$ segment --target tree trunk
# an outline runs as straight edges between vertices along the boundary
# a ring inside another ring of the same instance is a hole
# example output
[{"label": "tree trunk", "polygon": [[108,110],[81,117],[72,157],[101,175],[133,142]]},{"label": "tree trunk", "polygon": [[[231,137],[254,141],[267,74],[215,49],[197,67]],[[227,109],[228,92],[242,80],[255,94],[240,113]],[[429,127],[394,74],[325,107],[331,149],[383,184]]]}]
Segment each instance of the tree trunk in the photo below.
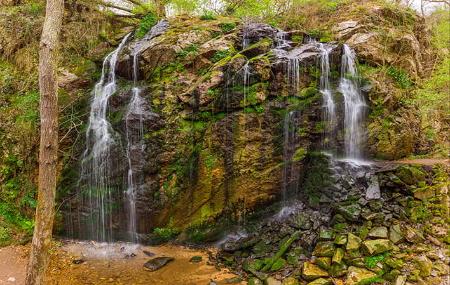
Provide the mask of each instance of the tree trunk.
[{"label": "tree trunk", "polygon": [[54,208],[56,187],[57,169],[58,135],[58,114],[57,85],[57,62],[59,38],[64,10],[64,0],[47,0],[46,13],[40,45],[39,68],[40,106],[40,119],[41,117],[40,136],[39,169],[38,202],[36,211],[34,232],[32,244],[32,248],[27,270],[26,285],[42,285],[49,258],[49,251],[51,244],[53,225],[55,212]]}]

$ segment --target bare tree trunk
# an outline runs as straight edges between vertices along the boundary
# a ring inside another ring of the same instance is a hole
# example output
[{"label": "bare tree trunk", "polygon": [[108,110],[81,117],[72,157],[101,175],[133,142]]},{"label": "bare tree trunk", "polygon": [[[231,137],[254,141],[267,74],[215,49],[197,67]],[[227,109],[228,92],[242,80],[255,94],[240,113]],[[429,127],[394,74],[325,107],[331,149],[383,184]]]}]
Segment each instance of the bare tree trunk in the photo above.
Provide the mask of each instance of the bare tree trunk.
[{"label": "bare tree trunk", "polygon": [[59,38],[64,10],[64,0],[47,0],[46,13],[40,45],[39,70],[40,104],[40,116],[41,120],[40,135],[39,172],[38,201],[36,212],[34,233],[33,237],[31,255],[29,261],[26,279],[26,285],[38,285],[43,284],[43,280],[48,263],[49,257],[49,249],[51,245],[52,234],[55,211],[54,209],[56,188],[57,168],[58,136],[58,110],[57,87],[57,62]]}]

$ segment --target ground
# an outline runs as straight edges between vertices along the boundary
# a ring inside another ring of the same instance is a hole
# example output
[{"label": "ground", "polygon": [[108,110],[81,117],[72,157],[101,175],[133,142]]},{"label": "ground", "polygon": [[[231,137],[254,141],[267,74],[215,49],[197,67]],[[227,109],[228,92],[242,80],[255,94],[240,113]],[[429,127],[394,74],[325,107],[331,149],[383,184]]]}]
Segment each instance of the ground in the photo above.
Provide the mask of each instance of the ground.
[{"label": "ground", "polygon": [[[92,285],[111,284],[125,284],[129,285],[150,284],[156,285],[175,284],[191,285],[206,284],[213,280],[217,285],[226,284],[227,280],[236,277],[232,274],[219,269],[208,263],[208,255],[206,250],[194,250],[179,246],[168,245],[159,247],[147,247],[129,246],[122,244],[116,244],[106,249],[103,245],[94,243],[62,242],[54,247],[52,257],[47,276],[46,285],[73,285],[88,284]],[[9,284],[24,284],[28,250],[28,246],[11,246],[0,249],[0,285]],[[145,255],[144,250],[156,255],[153,257],[166,256],[175,257],[174,261],[156,272],[145,271],[143,264],[152,257]],[[189,262],[193,256],[202,256],[202,261],[198,263]],[[137,255],[131,257],[132,253]]]}]

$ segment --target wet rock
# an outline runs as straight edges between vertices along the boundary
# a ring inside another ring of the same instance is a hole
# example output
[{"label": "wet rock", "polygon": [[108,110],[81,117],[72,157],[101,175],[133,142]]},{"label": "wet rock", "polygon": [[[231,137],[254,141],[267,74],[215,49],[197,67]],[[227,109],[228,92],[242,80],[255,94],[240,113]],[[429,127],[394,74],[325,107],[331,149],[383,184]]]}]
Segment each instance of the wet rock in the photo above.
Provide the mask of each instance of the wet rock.
[{"label": "wet rock", "polygon": [[341,263],[342,261],[343,256],[344,258],[344,250],[341,248],[337,248],[333,256],[332,261],[334,263]]},{"label": "wet rock", "polygon": [[377,239],[375,240],[367,240],[362,243],[364,247],[370,255],[374,255],[388,251],[392,249],[392,246],[390,241],[386,239]]},{"label": "wet rock", "polygon": [[382,226],[380,227],[378,227],[372,228],[368,234],[369,237],[374,238],[387,239],[388,237],[388,231],[386,227]]},{"label": "wet rock", "polygon": [[263,285],[263,282],[259,279],[255,277],[252,277],[248,279],[248,285]]},{"label": "wet rock", "polygon": [[415,261],[420,271],[420,276],[423,277],[427,277],[431,275],[433,264],[426,256],[422,255],[422,256],[417,257]]},{"label": "wet rock", "polygon": [[352,285],[363,284],[364,281],[369,280],[377,276],[376,274],[370,271],[365,269],[352,266],[350,267],[349,267],[345,283],[347,285]]},{"label": "wet rock", "polygon": [[374,175],[373,174],[370,178],[369,185],[366,191],[366,193],[365,197],[367,200],[380,199],[381,197],[380,187],[378,179],[378,176]]},{"label": "wet rock", "polygon": [[282,285],[299,285],[299,281],[295,278],[293,277],[289,277],[287,278],[282,281]]},{"label": "wet rock", "polygon": [[349,233],[347,239],[346,249],[349,250],[355,250],[359,249],[360,245],[362,241],[359,237],[351,233]]},{"label": "wet rock", "polygon": [[264,282],[265,285],[281,285],[282,283],[278,280],[272,277],[268,277]]},{"label": "wet rock", "polygon": [[337,33],[337,37],[340,39],[344,39],[347,38],[357,30],[360,28],[357,21],[349,20],[350,21],[345,21],[337,24],[332,30],[333,30],[333,32]]},{"label": "wet rock", "polygon": [[322,257],[332,257],[334,254],[335,246],[333,242],[318,242],[312,254],[315,256]]},{"label": "wet rock", "polygon": [[307,284],[308,285],[331,285],[333,284],[331,280],[322,278],[318,278],[320,279],[317,279]]},{"label": "wet rock", "polygon": [[174,258],[170,257],[157,257],[146,262],[144,265],[145,268],[150,271],[154,271],[158,270],[174,260]]},{"label": "wet rock", "polygon": [[321,268],[328,271],[331,266],[331,258],[329,257],[320,257],[315,260],[315,264],[319,266]]},{"label": "wet rock", "polygon": [[150,252],[146,250],[143,250],[143,252],[146,256],[151,257],[155,256],[155,253]]},{"label": "wet rock", "polygon": [[358,219],[361,213],[361,208],[358,203],[357,205],[356,203],[354,204],[346,205],[342,205],[337,208],[337,212],[343,216],[346,219],[350,221],[358,221]]},{"label": "wet rock", "polygon": [[391,226],[389,232],[389,239],[395,244],[396,244],[403,240],[403,234],[400,225],[396,224]]},{"label": "wet rock", "polygon": [[246,42],[245,45],[249,46],[260,41],[261,39],[266,38],[274,39],[278,31],[278,30],[267,24],[261,23],[247,23],[242,29],[242,38],[244,38]]},{"label": "wet rock", "polygon": [[322,277],[327,277],[329,276],[328,272],[322,269],[316,265],[310,262],[305,262],[303,265],[302,276],[307,280],[313,280]]},{"label": "wet rock", "polygon": [[347,265],[343,263],[335,263],[330,267],[329,272],[332,277],[339,277],[344,276],[347,272]]},{"label": "wet rock", "polygon": [[405,229],[405,239],[412,243],[420,243],[424,241],[424,239],[423,235],[420,231],[413,228],[409,226],[406,226]]}]

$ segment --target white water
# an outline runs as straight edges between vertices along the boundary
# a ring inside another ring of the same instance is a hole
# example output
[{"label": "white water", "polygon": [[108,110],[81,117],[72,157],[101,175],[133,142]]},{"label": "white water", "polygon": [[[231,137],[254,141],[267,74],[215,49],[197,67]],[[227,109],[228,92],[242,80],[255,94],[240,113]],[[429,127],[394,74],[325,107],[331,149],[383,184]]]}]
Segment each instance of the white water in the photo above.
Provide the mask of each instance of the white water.
[{"label": "white water", "polygon": [[[125,118],[126,126],[126,132],[127,148],[126,152],[128,165],[127,182],[127,189],[125,193],[125,197],[127,205],[128,225],[128,232],[131,242],[138,242],[137,227],[137,218],[136,209],[138,181],[140,178],[133,164],[132,157],[132,153],[141,152],[137,155],[142,156],[144,155],[144,145],[143,141],[144,135],[144,126],[143,122],[146,111],[145,100],[141,97],[142,89],[138,84],[139,76],[139,57],[142,49],[141,42],[137,42],[134,48],[133,55],[133,82],[132,95]],[[168,29],[168,22],[164,20],[161,20],[145,35],[142,41],[145,43],[162,34]],[[138,120],[138,127],[136,128],[135,120]]]},{"label": "white water", "polygon": [[345,154],[347,158],[352,158],[357,159],[362,157],[362,152],[361,150],[364,139],[364,133],[362,127],[365,110],[367,106],[363,96],[361,93],[358,78],[358,74],[356,66],[355,54],[348,45],[344,45],[341,67],[341,75],[339,87],[344,97],[345,118],[344,119],[345,141]]},{"label": "white water", "polygon": [[293,89],[289,90],[294,94],[297,94],[300,88],[300,59],[295,56],[289,56],[288,58],[287,69],[288,85]]},{"label": "white water", "polygon": [[337,121],[336,114],[336,108],[335,103],[333,97],[333,93],[332,89],[330,85],[330,62],[329,55],[332,49],[332,48],[321,43],[319,43],[320,55],[321,74],[320,81],[320,91],[323,97],[324,106],[323,106],[325,110],[324,114],[325,120],[327,123],[328,131],[332,133],[336,125]]},{"label": "white water", "polygon": [[83,185],[80,186],[87,191],[87,197],[84,197],[82,202],[87,208],[88,215],[86,229],[88,232],[86,238],[102,241],[110,241],[112,238],[112,222],[111,218],[112,204],[112,191],[109,179],[110,175],[110,171],[112,167],[110,157],[111,148],[115,143],[111,126],[107,119],[107,112],[108,100],[116,91],[116,79],[115,70],[119,54],[127,41],[130,35],[127,35],[122,41],[118,48],[106,57],[103,63],[102,75],[99,82],[95,85],[86,135],[86,149],[83,155],[82,162],[81,177],[80,181]]},{"label": "white water", "polygon": [[294,120],[297,115],[298,111],[289,111],[285,116],[283,126],[283,160],[282,183],[282,193],[283,205],[288,201],[288,193],[292,182],[297,180],[295,175],[292,161],[292,157],[295,151],[295,140],[297,128],[296,129]]}]

